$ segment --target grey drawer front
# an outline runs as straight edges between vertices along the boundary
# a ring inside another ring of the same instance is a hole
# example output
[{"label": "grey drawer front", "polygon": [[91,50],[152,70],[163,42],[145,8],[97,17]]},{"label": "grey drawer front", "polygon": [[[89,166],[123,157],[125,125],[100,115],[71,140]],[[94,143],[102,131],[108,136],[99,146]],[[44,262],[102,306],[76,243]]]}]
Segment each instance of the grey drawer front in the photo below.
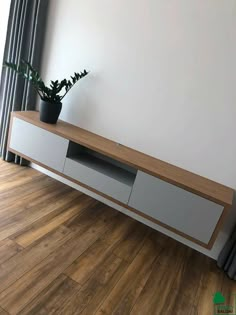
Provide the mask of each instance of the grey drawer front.
[{"label": "grey drawer front", "polygon": [[217,204],[159,179],[140,171],[138,172],[130,198],[129,205],[130,206],[156,219],[165,224],[202,242],[206,244],[209,242],[214,230],[223,210],[223,206]]},{"label": "grey drawer front", "polygon": [[10,143],[10,148],[11,148],[37,161],[58,171],[62,172],[64,165],[69,141],[59,136],[49,132],[43,129],[15,117],[13,120],[13,122]]},{"label": "grey drawer front", "polygon": [[72,160],[66,157],[66,159],[64,170],[64,174],[99,191],[119,201],[124,203],[128,203],[128,201],[131,191],[131,186],[121,182],[96,170],[82,164],[77,161]]}]

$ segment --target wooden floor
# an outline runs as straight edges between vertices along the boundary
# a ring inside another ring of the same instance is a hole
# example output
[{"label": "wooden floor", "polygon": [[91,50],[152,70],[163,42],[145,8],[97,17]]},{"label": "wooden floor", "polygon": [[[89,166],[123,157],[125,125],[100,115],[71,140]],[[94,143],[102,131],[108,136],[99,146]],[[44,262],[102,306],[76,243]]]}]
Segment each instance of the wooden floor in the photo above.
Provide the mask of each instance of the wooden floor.
[{"label": "wooden floor", "polygon": [[18,166],[0,161],[0,311],[0,315],[9,314],[59,314],[108,315],[112,314],[121,315],[129,314],[136,315],[213,315],[212,295],[219,290],[226,297],[236,291],[236,284],[225,276],[216,266],[215,262],[193,250],[98,202],[87,196],[32,169]]}]

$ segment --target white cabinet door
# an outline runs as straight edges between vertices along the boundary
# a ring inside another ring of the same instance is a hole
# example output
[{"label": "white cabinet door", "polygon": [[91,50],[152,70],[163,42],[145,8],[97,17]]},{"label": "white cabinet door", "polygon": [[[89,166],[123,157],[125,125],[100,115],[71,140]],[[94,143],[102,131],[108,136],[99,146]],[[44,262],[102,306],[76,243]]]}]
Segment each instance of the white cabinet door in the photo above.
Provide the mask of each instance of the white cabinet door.
[{"label": "white cabinet door", "polygon": [[138,170],[138,172],[128,205],[160,221],[161,222],[206,244],[209,242],[214,230],[223,210],[223,206],[217,204],[159,179]]},{"label": "white cabinet door", "polygon": [[12,126],[10,142],[10,148],[17,151],[30,158],[58,171],[62,172],[64,165],[69,141],[61,137],[36,126],[18,118],[14,117]]}]

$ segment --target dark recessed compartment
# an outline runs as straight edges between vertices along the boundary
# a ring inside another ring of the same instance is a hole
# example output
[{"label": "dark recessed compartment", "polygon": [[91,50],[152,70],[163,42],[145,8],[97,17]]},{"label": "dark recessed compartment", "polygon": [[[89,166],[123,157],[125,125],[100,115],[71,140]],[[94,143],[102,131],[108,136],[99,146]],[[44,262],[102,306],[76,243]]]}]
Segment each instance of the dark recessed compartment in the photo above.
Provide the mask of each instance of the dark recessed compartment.
[{"label": "dark recessed compartment", "polygon": [[70,141],[64,169],[64,174],[73,178],[84,184],[93,188],[96,190],[124,203],[128,203],[129,198],[137,172],[137,170],[109,157]]}]

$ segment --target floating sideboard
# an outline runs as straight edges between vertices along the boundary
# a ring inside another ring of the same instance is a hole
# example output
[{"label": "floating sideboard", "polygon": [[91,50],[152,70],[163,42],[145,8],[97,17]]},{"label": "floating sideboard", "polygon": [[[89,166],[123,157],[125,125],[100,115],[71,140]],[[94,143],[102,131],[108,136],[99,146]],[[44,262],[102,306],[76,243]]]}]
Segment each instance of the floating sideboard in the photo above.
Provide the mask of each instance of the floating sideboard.
[{"label": "floating sideboard", "polygon": [[56,173],[92,191],[97,193],[137,214],[174,232],[210,250],[214,242],[227,214],[227,210],[231,207],[233,198],[233,190],[230,188],[170,164],[112,141],[60,120],[56,125],[45,124],[39,120],[39,113],[34,111],[12,113],[8,146],[9,151],[15,153]]}]

